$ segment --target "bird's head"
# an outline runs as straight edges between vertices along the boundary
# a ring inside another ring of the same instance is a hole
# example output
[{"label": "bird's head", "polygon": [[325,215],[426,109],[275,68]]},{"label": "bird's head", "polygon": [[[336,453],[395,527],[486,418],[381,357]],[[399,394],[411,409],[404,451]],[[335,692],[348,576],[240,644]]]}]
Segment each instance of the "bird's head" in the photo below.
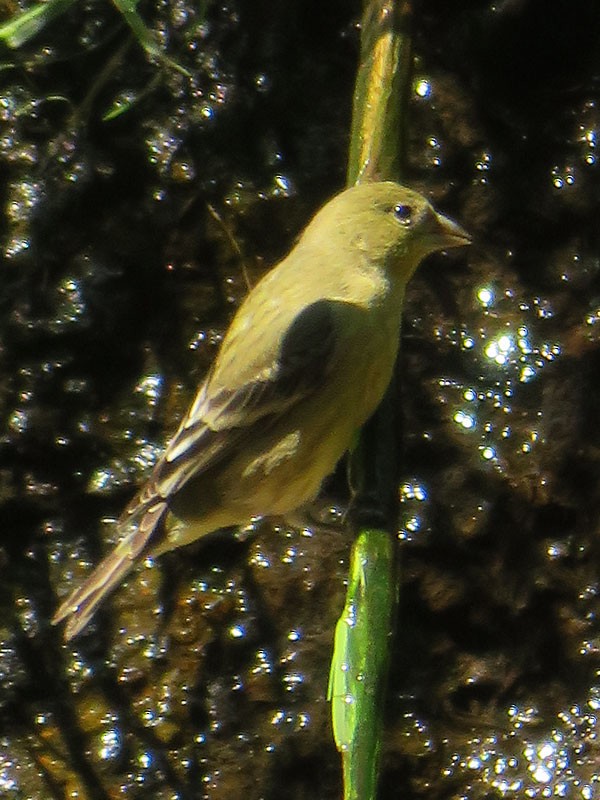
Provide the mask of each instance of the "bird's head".
[{"label": "bird's head", "polygon": [[340,243],[347,242],[355,249],[363,253],[368,260],[381,264],[398,279],[407,281],[423,258],[434,252],[465,245],[471,242],[469,234],[453,221],[436,211],[428,200],[417,192],[393,182],[375,182],[357,185],[344,191],[331,200],[316,216],[306,232],[310,236],[312,227],[315,233],[326,231],[335,232],[335,240]]}]

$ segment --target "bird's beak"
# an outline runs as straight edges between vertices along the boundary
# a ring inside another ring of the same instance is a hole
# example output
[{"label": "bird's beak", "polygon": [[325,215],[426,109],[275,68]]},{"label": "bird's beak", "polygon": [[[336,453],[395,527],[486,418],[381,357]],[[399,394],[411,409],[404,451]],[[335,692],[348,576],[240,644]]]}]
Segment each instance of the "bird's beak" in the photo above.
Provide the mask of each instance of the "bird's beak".
[{"label": "bird's beak", "polygon": [[439,249],[453,248],[470,244],[473,238],[462,228],[456,223],[442,214],[436,213],[436,220],[437,224],[436,237],[439,242]]}]

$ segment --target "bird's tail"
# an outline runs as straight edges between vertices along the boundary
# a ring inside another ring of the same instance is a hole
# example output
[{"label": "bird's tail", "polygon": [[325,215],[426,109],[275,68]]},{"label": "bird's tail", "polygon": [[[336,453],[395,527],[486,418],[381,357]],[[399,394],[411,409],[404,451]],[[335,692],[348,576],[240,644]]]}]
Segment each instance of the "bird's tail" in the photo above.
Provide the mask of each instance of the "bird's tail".
[{"label": "bird's tail", "polygon": [[64,634],[65,640],[70,640],[84,628],[103,600],[114,590],[143,554],[144,550],[148,551],[149,540],[166,510],[166,502],[157,503],[151,508],[146,508],[141,520],[125,536],[122,540],[101,562],[82,585],[76,589],[61,603],[52,620],[53,626],[67,618]]}]

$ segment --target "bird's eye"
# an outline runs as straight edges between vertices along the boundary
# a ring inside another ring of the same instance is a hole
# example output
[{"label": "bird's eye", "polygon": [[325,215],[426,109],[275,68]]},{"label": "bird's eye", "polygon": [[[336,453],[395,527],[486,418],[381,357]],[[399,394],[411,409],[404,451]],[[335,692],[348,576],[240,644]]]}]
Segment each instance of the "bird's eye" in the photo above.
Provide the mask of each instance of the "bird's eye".
[{"label": "bird's eye", "polygon": [[411,224],[413,215],[413,210],[411,206],[403,204],[398,204],[393,207],[393,213],[398,222],[405,226],[409,226]]}]

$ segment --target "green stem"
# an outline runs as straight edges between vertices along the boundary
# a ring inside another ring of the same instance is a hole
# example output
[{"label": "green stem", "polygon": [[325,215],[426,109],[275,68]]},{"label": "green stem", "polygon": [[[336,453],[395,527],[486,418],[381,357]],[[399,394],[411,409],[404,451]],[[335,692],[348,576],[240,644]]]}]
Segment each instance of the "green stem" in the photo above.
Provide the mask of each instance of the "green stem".
[{"label": "green stem", "polygon": [[334,649],[336,655],[332,661],[329,686],[335,744],[342,755],[344,792],[345,800],[365,800],[376,796],[380,747],[381,704],[383,699],[384,679],[387,672],[390,633],[395,601],[395,582],[390,579],[390,567],[393,563],[393,542],[387,532],[375,529],[364,529],[353,545],[348,590],[344,610],[336,626]]},{"label": "green stem", "polygon": [[363,16],[360,62],[354,94],[353,117],[347,179],[348,186],[366,180],[398,180],[401,176],[405,145],[406,112],[412,67],[411,4],[408,0],[371,0],[366,3]]},{"label": "green stem", "polygon": [[[394,536],[397,506],[397,416],[393,390],[388,392],[381,407],[362,433],[360,444],[351,456],[355,514],[359,521],[376,518],[376,524],[363,524],[352,550],[345,607],[336,627],[329,687],[334,737],[343,762],[344,800],[376,800],[381,744],[382,712],[389,660],[390,645],[397,602]],[[405,120],[411,75],[412,53],[410,32],[411,0],[366,0],[363,18],[360,64],[355,89],[347,184],[376,180],[400,179],[405,145]]]}]

